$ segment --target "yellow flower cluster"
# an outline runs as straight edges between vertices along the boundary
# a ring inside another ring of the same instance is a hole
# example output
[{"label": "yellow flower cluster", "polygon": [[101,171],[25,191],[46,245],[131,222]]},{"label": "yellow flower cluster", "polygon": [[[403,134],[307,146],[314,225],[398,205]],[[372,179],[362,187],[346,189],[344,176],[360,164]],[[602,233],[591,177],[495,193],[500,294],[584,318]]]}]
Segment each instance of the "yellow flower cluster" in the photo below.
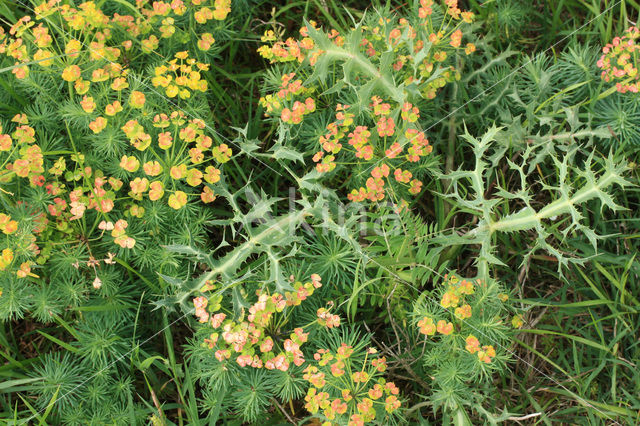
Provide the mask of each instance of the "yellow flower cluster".
[{"label": "yellow flower cluster", "polygon": [[[212,138],[206,134],[206,124],[200,119],[188,119],[182,111],[173,111],[170,115],[156,114],[152,121],[152,126],[155,130],[149,132],[136,120],[130,120],[121,129],[136,149],[140,151],[151,150],[156,160],[150,160],[141,165],[145,176],[135,177],[130,183],[129,197],[139,201],[148,190],[148,198],[154,202],[164,197],[166,185],[170,184],[175,187],[178,182],[183,181],[190,187],[198,187],[204,184],[199,199],[205,203],[213,202],[216,198],[214,192],[207,184],[216,184],[220,179],[220,170],[212,165],[199,166],[213,160],[220,164],[228,162],[233,154],[231,148],[224,143],[214,147]],[[176,188],[169,196],[167,201],[169,206],[177,210],[185,206],[189,198],[187,193]],[[121,160],[120,167],[130,173],[135,173],[140,169],[141,161],[135,155],[124,155]],[[145,212],[136,206],[137,217]],[[176,143],[180,149],[173,149]]]},{"label": "yellow flower cluster", "polygon": [[[102,231],[110,230],[115,243],[122,247],[133,248],[136,240],[125,232],[128,222],[123,219],[111,223],[107,214],[115,209],[121,209],[126,217],[144,218],[144,208],[138,203],[146,194],[152,202],[165,198],[172,208],[181,209],[191,197],[188,187],[202,187],[196,199],[209,204],[217,198],[209,185],[220,181],[221,173],[213,161],[221,164],[231,159],[232,151],[225,143],[214,146],[213,141],[204,131],[204,121],[196,119],[187,120],[183,111],[157,115],[158,93],[150,87],[161,88],[167,98],[188,99],[208,89],[205,75],[210,65],[195,60],[188,50],[196,46],[207,51],[215,41],[213,35],[221,24],[209,22],[225,20],[231,11],[231,0],[141,1],[131,3],[130,14],[107,12],[109,3],[89,1],[74,3],[46,0],[34,6],[34,15],[21,17],[7,32],[0,28],[0,55],[9,59],[15,79],[30,79],[30,72],[45,73],[60,82],[71,102],[78,106],[79,122],[88,124],[85,134],[70,135],[71,144],[79,138],[110,136],[123,132],[133,148],[121,153],[120,168],[129,173],[140,173],[123,182],[85,164],[83,155],[76,152],[59,157],[49,170],[45,170],[45,153],[36,140],[36,132],[24,114],[17,114],[10,124],[12,131],[0,128],[0,154],[4,156],[0,184],[25,179],[31,187],[44,187],[51,197],[43,209],[44,218],[53,218],[56,230],[70,237],[75,221],[82,221],[87,211],[94,210],[104,218]],[[174,36],[194,43],[154,70],[149,83],[145,84],[146,70],[137,70],[134,58],[144,55],[157,55],[156,49]],[[0,264],[4,268],[14,261],[12,248],[6,248]],[[29,276],[30,272],[25,264],[19,275]],[[8,233],[14,225],[11,221],[2,230]],[[124,187],[127,197],[117,193]]]},{"label": "yellow flower cluster", "polygon": [[168,98],[173,98],[177,96],[183,99],[187,99],[191,97],[191,93],[195,91],[205,92],[208,86],[206,80],[202,79],[201,71],[207,71],[210,65],[197,62],[194,58],[189,58],[188,52],[184,51],[175,54],[175,58],[169,61],[168,65],[162,65],[155,68],[155,75],[151,81],[154,87],[163,87]]}]

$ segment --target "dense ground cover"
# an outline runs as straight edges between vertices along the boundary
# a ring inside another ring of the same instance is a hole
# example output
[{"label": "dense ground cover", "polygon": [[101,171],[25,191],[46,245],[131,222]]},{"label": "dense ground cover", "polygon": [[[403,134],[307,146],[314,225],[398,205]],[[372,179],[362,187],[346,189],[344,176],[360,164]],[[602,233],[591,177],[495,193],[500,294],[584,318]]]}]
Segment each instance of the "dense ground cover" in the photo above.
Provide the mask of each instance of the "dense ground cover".
[{"label": "dense ground cover", "polygon": [[29,1],[0,1],[0,419],[3,424],[497,424],[637,424],[640,420],[640,285],[638,193],[640,152],[640,31],[636,26],[640,5],[634,0],[499,1],[425,0],[404,2],[199,0]]}]

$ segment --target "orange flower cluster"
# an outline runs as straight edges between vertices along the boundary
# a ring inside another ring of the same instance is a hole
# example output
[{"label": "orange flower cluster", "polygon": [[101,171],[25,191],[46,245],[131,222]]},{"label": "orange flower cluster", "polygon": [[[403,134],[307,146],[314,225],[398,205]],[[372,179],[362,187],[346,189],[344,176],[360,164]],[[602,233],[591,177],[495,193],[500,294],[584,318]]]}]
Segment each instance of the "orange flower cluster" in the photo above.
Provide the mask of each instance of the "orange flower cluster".
[{"label": "orange flower cluster", "polygon": [[431,317],[425,316],[418,323],[419,331],[423,334],[428,336],[436,334],[436,331],[443,335],[449,335],[453,333],[454,327],[452,323],[444,320],[438,320],[437,325]]},{"label": "orange flower cluster", "polygon": [[[418,317],[417,326],[420,333],[426,336],[434,336],[438,334],[451,337],[432,342],[449,350],[452,357],[463,356],[460,350],[462,346],[466,349],[464,353],[476,355],[480,365],[491,364],[496,356],[496,350],[493,345],[481,345],[480,340],[492,329],[499,329],[504,330],[507,317],[503,317],[501,312],[508,299],[508,295],[500,292],[500,288],[496,282],[492,281],[488,283],[479,279],[467,279],[461,278],[454,274],[446,274],[444,278],[443,287],[440,288],[439,308],[428,308],[417,311]],[[512,323],[515,328],[522,325],[522,318],[518,315],[514,315]],[[485,317],[487,310],[491,310],[496,313],[492,315],[490,320]]]},{"label": "orange flower cluster", "polygon": [[[4,234],[9,235],[15,233],[18,229],[18,222],[12,219],[9,215],[0,212],[0,229]],[[0,271],[5,270],[12,262],[14,258],[14,253],[12,249],[8,247],[5,247],[0,255]]]},{"label": "orange flower cluster", "polygon": [[[83,179],[86,186],[78,186],[68,193],[68,202],[62,197],[66,192],[64,186],[56,180],[46,185],[47,192],[54,196],[53,203],[47,206],[49,214],[61,221],[66,220],[77,220],[83,217],[87,209],[93,209],[101,213],[108,213],[114,208],[115,194],[123,184],[121,180],[114,178],[106,178],[100,170],[94,172],[90,167],[84,167],[78,175],[78,179]],[[66,163],[63,157],[60,157],[54,166],[48,171],[53,175],[60,176],[66,168]],[[78,157],[78,165],[83,164],[84,158]],[[65,176],[69,176],[70,171]]]},{"label": "orange flower cluster", "polygon": [[298,124],[302,122],[303,116],[315,111],[316,107],[314,99],[308,96],[303,100],[294,100],[296,96],[304,95],[299,99],[314,91],[304,87],[300,79],[294,81],[295,73],[289,73],[281,77],[282,83],[277,92],[260,98],[259,102],[266,110],[265,115],[278,115],[282,121],[288,124]]},{"label": "orange flower cluster", "polygon": [[8,235],[12,234],[17,231],[18,227],[18,222],[12,219],[9,215],[0,212],[0,229],[4,234]]},{"label": "orange flower cluster", "polygon": [[12,163],[4,162],[7,164],[4,171],[0,172],[0,183],[5,183],[11,181],[14,176],[23,178],[27,178],[32,186],[42,186],[44,183],[44,164],[42,151],[39,145],[36,144],[35,133],[35,129],[30,126],[26,114],[16,114],[11,121],[17,125],[11,134],[3,134],[1,125],[0,128],[0,152],[12,150],[17,152],[15,159]]},{"label": "orange flower cluster", "polygon": [[[235,321],[227,318],[226,314],[220,312],[212,313],[220,308],[220,299],[215,295],[211,297],[199,296],[193,299],[195,314],[201,323],[209,323],[215,331],[205,340],[205,344],[211,349],[215,349],[215,356],[218,361],[225,362],[233,357],[236,363],[242,367],[265,368],[271,370],[275,369],[283,371],[288,370],[291,364],[299,366],[306,361],[300,348],[307,341],[308,335],[302,328],[295,328],[286,340],[279,342],[279,336],[271,336],[268,331],[274,316],[282,312],[288,307],[296,307],[314,293],[315,289],[321,287],[321,279],[317,274],[313,274],[311,280],[303,284],[297,281],[294,285],[295,292],[287,292],[283,295],[278,293],[270,295],[264,292],[257,291],[258,299],[249,309],[247,319],[243,321]],[[202,291],[210,291],[216,287],[209,283]],[[207,310],[208,305],[214,310]],[[210,305],[210,300],[215,301]]]},{"label": "orange flower cluster", "polygon": [[[391,104],[385,102],[378,96],[373,96],[369,111],[370,123],[375,123],[375,128],[364,125],[355,125],[354,118],[357,112],[348,105],[338,105],[336,109],[336,121],[327,125],[327,133],[319,138],[320,150],[313,156],[313,161],[317,163],[316,168],[320,173],[331,172],[336,166],[336,155],[341,152],[358,161],[374,163],[369,167],[370,176],[366,181],[366,185],[352,191],[348,196],[350,200],[360,202],[366,200],[379,201],[385,198],[388,186],[398,185],[405,188],[410,194],[415,195],[421,191],[422,182],[414,178],[410,171],[401,167],[405,164],[417,162],[423,157],[432,153],[432,147],[427,139],[415,124],[419,117],[419,110],[407,101],[403,106],[401,116],[393,118]],[[404,152],[405,145],[411,146]]]},{"label": "orange flower cluster", "polygon": [[602,69],[601,78],[607,82],[616,82],[616,90],[621,93],[632,92],[637,94],[640,89],[640,75],[638,72],[638,55],[640,51],[640,45],[636,43],[640,35],[640,29],[637,27],[630,27],[622,37],[615,37],[612,42],[606,45],[603,49],[603,54],[597,63],[597,66]]},{"label": "orange flower cluster", "polygon": [[[40,249],[36,242],[36,234],[40,234],[45,229],[48,222],[44,214],[32,210],[31,217],[27,220],[15,220],[11,215],[4,213],[0,213],[0,231],[11,238],[6,239],[6,247],[1,250],[0,257],[0,271],[7,269],[14,261],[18,262],[22,259],[24,254],[31,255],[36,255],[40,254]],[[38,277],[31,272],[32,261],[22,262],[16,273],[19,278],[24,278],[28,276]],[[25,203],[19,202],[21,204],[25,205]]]},{"label": "orange flower cluster", "polygon": [[7,247],[3,249],[1,254],[0,255],[0,271],[4,270],[12,263],[14,258],[14,254],[13,250]]},{"label": "orange flower cluster", "polygon": [[[82,51],[89,51],[92,60],[105,60],[111,62],[119,60],[124,52],[131,50],[134,45],[139,45],[143,53],[152,54],[159,45],[159,39],[172,37],[186,30],[176,27],[176,22],[185,20],[179,18],[191,13],[199,25],[198,30],[206,28],[205,24],[211,19],[224,20],[231,10],[230,0],[215,0],[213,11],[201,0],[186,2],[180,0],[170,2],[158,1],[137,3],[136,15],[121,15],[116,13],[112,16],[106,15],[94,1],[81,3],[78,8],[52,0],[48,0],[35,7],[35,21],[44,21],[37,24],[31,16],[24,16],[10,28],[11,38],[0,32],[0,54],[4,53],[16,60],[16,66],[13,70],[14,75],[20,79],[27,78],[32,62],[41,67],[48,67],[59,61],[54,50],[55,43],[49,27],[43,23],[47,17],[57,13],[62,17],[62,25],[60,29],[65,32],[81,31],[93,35],[87,39],[93,40],[86,46],[78,40],[72,39],[67,42],[65,51],[71,58],[78,57]],[[67,81],[77,81],[80,77],[80,69],[78,65],[69,65],[62,76]],[[110,45],[114,32],[123,30],[132,38],[122,41],[118,46]],[[214,41],[210,33],[204,32],[201,40],[211,45]],[[81,82],[78,87],[89,87],[85,82]],[[33,49],[28,45],[33,44]]]},{"label": "orange flower cluster", "polygon": [[325,308],[319,308],[317,311],[317,316],[319,324],[328,328],[338,327],[341,321],[339,316],[335,314],[331,314],[329,310]]},{"label": "orange flower cluster", "polygon": [[[423,182],[414,176],[419,162],[433,150],[420,124],[420,99],[433,99],[443,86],[460,78],[459,72],[453,65],[452,54],[458,51],[470,54],[476,49],[472,43],[463,44],[464,30],[474,19],[473,13],[460,10],[457,1],[447,0],[436,6],[434,1],[422,0],[419,6],[419,18],[412,20],[396,16],[365,20],[362,26],[347,34],[341,34],[334,30],[324,31],[311,22],[300,30],[300,40],[289,38],[282,40],[282,36],[269,29],[261,39],[266,43],[258,49],[259,53],[272,62],[299,62],[306,75],[314,75],[314,67],[324,58],[323,66],[350,60],[349,66],[335,68],[351,74],[343,77],[354,86],[370,84],[373,92],[368,110],[363,111],[362,106],[336,105],[336,120],[325,127],[327,132],[319,138],[320,149],[312,156],[318,172],[327,173],[344,164],[362,164],[368,177],[355,176],[359,184],[347,197],[352,201],[382,201],[397,187],[410,195],[418,195],[422,190]],[[331,97],[332,90],[316,88],[315,92],[321,93],[309,109],[310,98],[293,106],[283,104],[283,99],[291,94],[285,88],[292,75],[283,75],[283,85],[277,94],[268,94],[260,100],[268,114],[278,115],[283,123],[290,125],[301,123],[304,114],[315,112],[317,105],[335,105],[332,98],[325,102],[324,96]],[[437,6],[449,17],[441,24],[434,25],[432,14]],[[400,205],[407,205],[404,194],[395,194]],[[364,111],[364,122],[355,123],[355,117],[361,117]],[[404,88],[410,85],[417,88],[410,93]],[[393,57],[383,56],[383,52],[393,52]],[[341,77],[338,70],[337,81]]]},{"label": "orange flower cluster", "polygon": [[114,237],[114,243],[124,248],[134,248],[136,240],[127,235],[125,230],[128,226],[128,222],[124,219],[120,219],[114,223],[105,221],[101,221],[97,227],[103,231],[111,231],[111,236]]},{"label": "orange flower cluster", "polygon": [[[146,192],[151,201],[160,200],[164,196],[167,183],[174,185],[183,180],[190,187],[204,186],[199,196],[202,202],[209,203],[216,199],[213,189],[203,183],[214,184],[220,180],[220,170],[212,165],[201,168],[209,151],[208,156],[219,163],[225,163],[231,158],[232,150],[225,143],[214,147],[212,138],[205,134],[206,124],[200,119],[188,119],[182,111],[173,111],[170,115],[156,114],[153,118],[151,127],[157,129],[150,133],[136,120],[130,120],[121,128],[132,145],[139,151],[150,149],[158,160],[150,160],[141,165],[145,176],[139,176],[130,181],[131,190],[128,195],[134,200],[140,201]],[[176,210],[186,206],[189,197],[184,191],[176,189],[168,198],[168,205]],[[136,173],[140,168],[141,162],[135,155],[125,156],[121,158],[120,167],[130,173]],[[135,208],[138,213],[143,214],[140,206]],[[177,141],[179,149],[172,148]]]},{"label": "orange flower cluster", "polygon": [[[296,61],[302,63],[306,57],[306,54],[315,47],[313,40],[308,35],[307,27],[302,27],[299,31],[302,37],[299,41],[290,37],[283,41],[278,38],[273,30],[267,30],[261,38],[261,41],[265,43],[271,43],[271,45],[263,45],[258,48],[258,53],[263,57],[271,61],[271,63]],[[310,21],[310,26],[316,27],[315,21]]]},{"label": "orange flower cluster", "polygon": [[486,345],[481,347],[478,339],[473,335],[469,335],[465,341],[465,349],[472,354],[477,354],[479,360],[487,364],[491,363],[492,358],[496,357],[496,351],[492,345]]},{"label": "orange flower cluster", "polygon": [[[47,213],[56,219],[56,228],[64,233],[70,228],[70,221],[80,220],[85,214],[86,210],[93,209],[101,213],[109,213],[114,207],[115,193],[122,185],[122,181],[113,178],[107,179],[100,171],[84,165],[84,155],[72,155],[72,160],[75,164],[75,171],[67,171],[66,161],[64,157],[59,157],[52,167],[45,171],[44,166],[44,156],[35,139],[35,130],[29,126],[29,118],[24,114],[18,114],[11,120],[17,124],[11,135],[6,134],[0,136],[0,140],[5,140],[10,147],[15,141],[17,154],[13,162],[8,162],[4,171],[0,172],[0,182],[11,182],[15,177],[26,179],[31,187],[44,187],[48,195],[53,197],[51,204],[47,205]],[[84,186],[78,185],[74,188],[68,189],[65,184],[59,181],[59,177],[64,174],[65,181],[73,181],[84,180]],[[110,190],[106,189],[107,182],[111,186]]]},{"label": "orange flower cluster", "polygon": [[[205,24],[209,20],[213,19],[218,20],[224,20],[231,11],[231,0],[215,0],[214,5],[214,9],[212,10],[208,7],[204,7],[194,13],[195,20],[199,24]],[[193,1],[194,4],[201,4],[206,2],[202,0]]]},{"label": "orange flower cluster", "polygon": [[321,349],[314,354],[315,363],[310,365],[305,369],[303,378],[311,384],[305,399],[305,408],[312,414],[321,414],[327,421],[323,424],[345,424],[354,426],[376,421],[383,422],[400,407],[401,403],[398,398],[399,390],[393,382],[387,382],[381,375],[386,369],[386,357],[377,357],[375,348],[370,348],[364,356],[364,360],[354,355],[354,348],[344,343],[333,352],[327,349]]},{"label": "orange flower cluster", "polygon": [[455,317],[461,320],[467,319],[471,317],[471,306],[465,302],[465,296],[474,294],[474,285],[481,285],[481,280],[472,281],[458,278],[457,276],[447,274],[445,277],[445,282],[444,284],[447,288],[440,301],[440,304],[443,308],[448,309],[453,308]]}]

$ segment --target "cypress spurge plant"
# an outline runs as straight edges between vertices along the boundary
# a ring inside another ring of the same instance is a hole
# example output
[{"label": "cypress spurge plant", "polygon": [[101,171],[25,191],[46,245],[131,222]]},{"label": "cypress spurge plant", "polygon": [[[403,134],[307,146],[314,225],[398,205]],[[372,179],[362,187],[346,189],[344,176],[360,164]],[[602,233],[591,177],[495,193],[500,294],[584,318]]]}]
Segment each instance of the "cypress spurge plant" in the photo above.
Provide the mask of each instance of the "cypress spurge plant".
[{"label": "cypress spurge plant", "polygon": [[[446,274],[430,299],[425,292],[414,305],[415,323],[424,340],[421,355],[424,371],[428,374],[432,384],[431,393],[424,403],[432,405],[435,410],[442,409],[454,424],[471,424],[466,409],[474,409],[483,414],[491,421],[497,421],[482,406],[486,396],[484,384],[489,382],[494,374],[504,372],[511,357],[509,349],[515,330],[522,325],[522,318],[517,314],[510,316],[511,309],[508,295],[496,280],[464,279],[455,274]],[[418,403],[411,411],[418,410],[422,404]]]},{"label": "cypress spurge plant", "polygon": [[[231,410],[241,413],[245,420],[252,421],[268,407],[267,398],[300,396],[306,387],[305,407],[311,414],[332,424],[386,424],[397,422],[401,403],[398,387],[392,382],[387,382],[383,376],[386,366],[386,358],[379,356],[375,348],[367,347],[369,338],[348,330],[336,331],[341,325],[341,318],[332,312],[331,304],[316,310],[314,318],[302,325],[303,316],[295,314],[322,285],[322,277],[312,273],[309,281],[292,283],[293,291],[282,294],[275,292],[271,294],[261,290],[256,291],[257,301],[236,319],[232,319],[233,308],[214,296],[215,284],[211,283],[202,289],[202,294],[193,300],[196,315],[202,325],[197,334],[205,336],[202,342],[196,340],[192,353],[195,359],[205,359],[214,353],[215,361],[210,361],[207,369],[197,368],[197,374],[206,386],[214,390],[219,401],[226,401]],[[264,390],[259,394],[255,394],[256,386],[244,386],[257,375],[271,385],[268,389],[257,383],[257,388]],[[246,289],[256,285],[251,282],[245,282]],[[275,396],[272,389],[280,389]]]},{"label": "cypress spurge plant", "polygon": [[[35,410],[46,409],[52,423],[134,423],[144,416],[131,394],[116,396],[113,384],[133,373],[125,366],[140,331],[135,318],[148,316],[148,298],[162,293],[164,284],[155,271],[176,271],[189,268],[173,254],[162,250],[161,245],[205,241],[205,223],[213,214],[204,207],[217,197],[207,185],[220,179],[223,167],[233,153],[228,141],[207,123],[212,122],[205,95],[210,64],[219,48],[214,37],[231,32],[226,19],[232,2],[221,0],[208,4],[204,2],[60,2],[54,1],[20,2],[22,17],[11,14],[12,6],[2,6],[3,25],[0,29],[0,62],[2,93],[0,120],[0,206],[0,317],[3,321],[21,318],[48,324],[47,330],[25,335],[30,342],[35,334],[46,343],[32,349],[26,371],[34,367],[36,383],[26,388],[24,404],[18,400],[19,418],[28,409],[25,419],[39,419],[29,407],[32,395],[39,397]],[[14,352],[22,357],[23,342],[8,339]],[[47,350],[68,352],[60,357],[34,355]],[[85,392],[87,400],[77,404],[76,393]]]},{"label": "cypress spurge plant", "polygon": [[[210,31],[222,30],[221,22],[228,15],[230,2],[219,1],[213,10],[201,4],[159,3],[131,9],[126,2],[102,7],[92,2],[85,2],[78,8],[45,1],[33,9],[34,16],[25,16],[14,23],[8,34],[0,32],[0,50],[4,63],[13,74],[14,98],[19,99],[17,113],[4,116],[0,128],[0,152],[2,163],[3,201],[8,211],[17,208],[7,197],[17,195],[34,217],[23,221],[19,234],[34,236],[30,251],[7,246],[2,259],[2,270],[12,264],[19,277],[35,276],[31,269],[36,263],[43,265],[51,255],[54,242],[97,246],[90,253],[90,269],[96,270],[109,250],[119,257],[141,259],[141,252],[155,240],[162,239],[167,222],[162,216],[172,210],[152,205],[158,201],[174,210],[183,209],[189,199],[194,205],[186,216],[198,216],[198,203],[211,203],[216,197],[203,182],[216,182],[220,175],[219,165],[228,161],[232,153],[231,148],[220,141],[218,133],[204,123],[206,104],[202,95],[208,87],[203,74],[209,70],[210,49],[214,41]],[[3,232],[18,232],[17,221],[3,213]],[[191,30],[203,36],[196,44],[188,35]],[[35,243],[35,234],[42,234],[44,246]],[[99,278],[95,275],[95,287],[100,287]]]}]

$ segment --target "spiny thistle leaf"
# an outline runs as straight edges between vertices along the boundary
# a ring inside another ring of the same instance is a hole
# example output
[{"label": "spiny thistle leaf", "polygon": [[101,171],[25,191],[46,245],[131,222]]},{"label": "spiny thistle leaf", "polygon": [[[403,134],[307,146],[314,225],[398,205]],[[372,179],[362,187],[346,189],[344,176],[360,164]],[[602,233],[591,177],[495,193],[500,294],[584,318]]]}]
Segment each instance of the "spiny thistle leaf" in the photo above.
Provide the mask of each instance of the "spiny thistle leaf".
[{"label": "spiny thistle leaf", "polygon": [[[451,192],[443,195],[468,212],[480,217],[477,226],[465,234],[442,235],[437,238],[438,243],[446,245],[465,244],[481,244],[477,262],[484,274],[489,264],[504,265],[494,254],[496,247],[493,235],[497,232],[519,232],[533,230],[537,234],[534,245],[525,256],[525,260],[539,249],[545,250],[558,259],[559,273],[570,262],[579,262],[584,260],[569,258],[558,248],[548,242],[548,237],[552,234],[546,221],[555,222],[560,215],[569,215],[570,221],[560,232],[566,238],[570,233],[579,232],[587,237],[595,250],[600,236],[585,223],[584,217],[577,207],[595,199],[601,201],[601,211],[605,206],[614,211],[623,209],[615,201],[609,190],[615,184],[623,188],[631,184],[623,176],[628,169],[626,163],[615,159],[612,154],[596,162],[594,151],[588,155],[581,166],[575,166],[578,147],[571,149],[560,160],[554,151],[545,150],[545,156],[550,155],[558,176],[556,185],[540,182],[542,189],[551,194],[551,202],[537,210],[531,205],[534,197],[527,182],[532,169],[525,171],[530,160],[535,157],[541,146],[537,144],[530,145],[521,154],[521,160],[519,164],[509,159],[506,160],[509,169],[516,174],[521,187],[513,193],[499,186],[494,198],[486,199],[492,177],[499,161],[488,162],[484,160],[500,129],[492,127],[479,140],[467,133],[461,137],[473,146],[476,158],[474,170],[460,169],[440,176],[451,182]],[[513,200],[525,205],[514,213],[502,215],[502,206]],[[474,196],[461,195],[460,190],[470,185]]]}]

